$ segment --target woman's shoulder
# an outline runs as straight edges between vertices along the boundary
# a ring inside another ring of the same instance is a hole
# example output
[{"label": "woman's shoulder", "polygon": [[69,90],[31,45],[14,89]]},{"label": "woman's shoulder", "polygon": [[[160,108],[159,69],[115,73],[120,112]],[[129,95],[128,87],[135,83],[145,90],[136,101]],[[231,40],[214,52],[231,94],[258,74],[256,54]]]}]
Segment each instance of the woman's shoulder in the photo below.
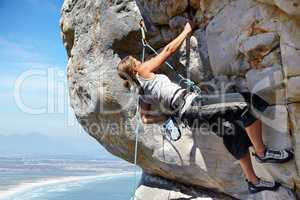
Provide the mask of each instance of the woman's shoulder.
[{"label": "woman's shoulder", "polygon": [[146,76],[142,74],[139,74],[139,73],[135,76],[140,80],[145,80],[143,81],[153,80],[156,76],[156,74],[152,73],[147,74]]}]

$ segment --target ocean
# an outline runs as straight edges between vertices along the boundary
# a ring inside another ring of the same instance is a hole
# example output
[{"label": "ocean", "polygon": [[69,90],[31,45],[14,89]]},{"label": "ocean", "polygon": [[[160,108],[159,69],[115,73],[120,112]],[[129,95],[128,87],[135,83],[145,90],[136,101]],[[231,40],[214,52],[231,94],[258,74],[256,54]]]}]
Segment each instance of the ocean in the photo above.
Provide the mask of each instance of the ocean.
[{"label": "ocean", "polygon": [[[0,200],[87,200],[129,200],[140,178],[140,169],[121,161],[82,160],[66,159],[45,159],[41,160],[37,159],[27,158],[20,162],[20,158],[13,158],[6,159],[0,158]],[[4,168],[8,166],[11,168]]]}]

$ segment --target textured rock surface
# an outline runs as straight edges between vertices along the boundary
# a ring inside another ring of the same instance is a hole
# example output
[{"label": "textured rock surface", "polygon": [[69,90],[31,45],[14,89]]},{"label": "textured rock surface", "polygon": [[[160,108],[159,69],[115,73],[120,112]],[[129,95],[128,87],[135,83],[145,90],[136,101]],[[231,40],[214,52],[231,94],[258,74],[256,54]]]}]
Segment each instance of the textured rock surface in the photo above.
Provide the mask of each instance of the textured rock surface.
[{"label": "textured rock surface", "polygon": [[[296,159],[284,165],[260,165],[254,162],[256,172],[262,177],[279,180],[285,185],[277,192],[267,192],[252,196],[247,194],[243,176],[239,165],[225,149],[221,139],[202,130],[201,134],[183,130],[183,138],[176,142],[171,142],[164,138],[160,125],[144,125],[140,129],[138,156],[138,164],[146,174],[137,191],[137,195],[147,196],[152,195],[159,199],[167,199],[173,194],[175,199],[190,199],[207,196],[217,200],[221,191],[229,198],[234,197],[240,199],[295,199],[294,193],[289,189],[295,189],[299,194],[300,188],[299,174],[300,166],[300,141],[299,137],[300,111],[298,103],[300,99],[300,40],[299,1],[261,0],[227,0],[191,1],[192,10],[188,10],[190,1],[160,0],[110,0],[65,0],[62,10],[61,26],[63,42],[68,53],[68,74],[70,101],[78,120],[86,131],[113,154],[133,163],[135,138],[134,130],[137,125],[136,95],[123,88],[122,83],[116,72],[116,66],[121,59],[128,54],[139,55],[141,47],[138,22],[143,16],[148,30],[150,42],[158,49],[176,36],[190,11],[199,26],[192,37],[186,42],[171,60],[178,70],[183,72],[197,82],[208,86],[210,92],[229,92],[250,90],[264,97],[271,103],[280,105],[270,107],[261,117],[264,123],[264,140],[268,146],[294,148]],[[192,186],[198,191],[194,193],[186,193],[179,190]],[[160,178],[152,178],[158,176],[169,180],[168,184],[162,184]],[[173,77],[172,71],[165,68],[161,71]],[[207,188],[214,193],[201,191],[197,188]],[[289,103],[287,111],[286,101]]]},{"label": "textured rock surface", "polygon": [[188,0],[183,0],[179,1],[175,0],[167,0],[163,1],[159,0],[138,0],[139,5],[142,10],[143,13],[151,18],[152,22],[156,24],[163,25],[169,24],[169,20],[173,17],[183,13],[186,9],[188,5]]},{"label": "textured rock surface", "polygon": [[144,200],[150,200],[173,199],[180,199],[201,200],[201,199],[208,200],[230,200],[234,199],[223,194],[217,193],[210,191],[197,188],[172,182],[162,178],[153,176],[148,174],[143,174],[141,181],[141,186],[137,190],[135,196],[135,200],[143,199]]},{"label": "textured rock surface", "polygon": [[258,0],[258,1],[266,3],[273,5],[275,5],[281,9],[285,12],[290,15],[299,17],[300,15],[300,1],[298,0],[292,0],[288,1],[282,0]]},{"label": "textured rock surface", "polygon": [[253,69],[249,70],[246,74],[246,76],[248,87],[250,91],[259,95],[262,97],[271,104],[285,104],[285,95],[286,91],[284,85],[284,77],[283,75],[281,66],[277,65],[272,67],[260,69]]},{"label": "textured rock surface", "polygon": [[[290,121],[292,132],[292,136],[294,144],[294,150],[296,155],[299,155],[300,153],[300,113],[300,104],[298,103],[293,103],[288,106],[289,113],[291,122]],[[295,160],[297,168],[298,170],[300,166],[300,157],[298,156],[296,156]],[[300,185],[300,180],[296,182],[298,189]],[[299,191],[298,194],[299,196]]]}]

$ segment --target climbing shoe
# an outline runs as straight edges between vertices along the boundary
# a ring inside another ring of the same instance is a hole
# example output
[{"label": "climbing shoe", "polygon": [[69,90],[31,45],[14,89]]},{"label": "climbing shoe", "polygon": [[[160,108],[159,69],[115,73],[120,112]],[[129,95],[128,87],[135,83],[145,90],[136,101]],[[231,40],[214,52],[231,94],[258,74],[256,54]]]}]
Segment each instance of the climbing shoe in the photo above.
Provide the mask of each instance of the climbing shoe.
[{"label": "climbing shoe", "polygon": [[248,189],[251,194],[257,193],[263,191],[276,191],[281,185],[281,184],[275,181],[276,182],[272,182],[260,179],[261,178],[258,178],[258,182],[255,184],[254,184],[247,180],[246,181],[248,185]]},{"label": "climbing shoe", "polygon": [[266,148],[265,152],[263,157],[258,156],[257,154],[252,154],[254,155],[257,162],[262,163],[284,163],[289,161],[293,158],[293,154],[292,152],[288,150],[284,150],[272,149]]}]

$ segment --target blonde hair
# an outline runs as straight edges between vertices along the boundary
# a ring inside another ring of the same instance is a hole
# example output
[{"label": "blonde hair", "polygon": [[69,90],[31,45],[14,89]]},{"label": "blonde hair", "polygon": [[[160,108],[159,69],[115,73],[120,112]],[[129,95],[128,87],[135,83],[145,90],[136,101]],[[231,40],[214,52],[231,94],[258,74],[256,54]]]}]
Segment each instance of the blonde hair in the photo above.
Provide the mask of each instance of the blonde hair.
[{"label": "blonde hair", "polygon": [[135,75],[134,69],[136,66],[135,58],[132,56],[128,56],[121,60],[117,67],[118,74],[120,77],[120,78],[124,80],[124,87],[128,88],[129,90],[131,87],[131,86],[133,83],[138,84],[138,82]]}]

